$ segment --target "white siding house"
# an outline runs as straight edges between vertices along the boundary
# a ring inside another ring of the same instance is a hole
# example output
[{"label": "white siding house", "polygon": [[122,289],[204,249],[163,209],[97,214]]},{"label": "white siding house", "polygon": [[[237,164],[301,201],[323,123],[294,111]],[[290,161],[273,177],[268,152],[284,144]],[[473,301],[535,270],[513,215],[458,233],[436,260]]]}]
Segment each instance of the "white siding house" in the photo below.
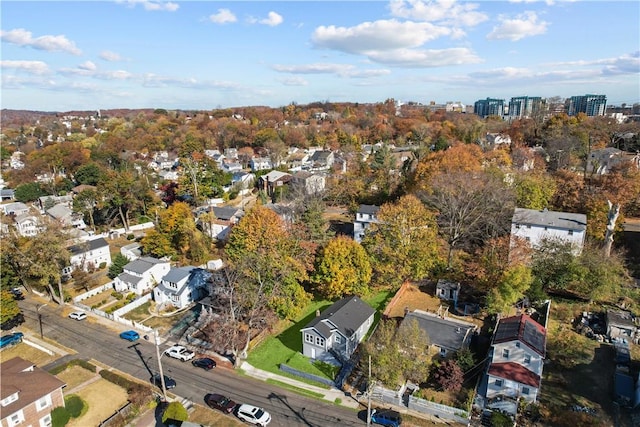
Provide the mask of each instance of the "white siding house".
[{"label": "white siding house", "polygon": [[562,240],[572,244],[575,253],[579,254],[582,250],[584,244],[587,221],[586,215],[582,214],[560,212],[556,211],[516,208],[512,219],[511,230],[512,243],[517,238],[525,239],[531,247],[536,248],[545,240]]},{"label": "white siding house", "polygon": [[114,287],[116,291],[123,292],[133,292],[140,295],[151,289],[158,284],[165,275],[169,272],[170,266],[170,262],[151,257],[142,257],[131,262],[125,265],[123,271],[114,280]]},{"label": "white siding house", "polygon": [[85,271],[100,267],[100,265],[104,263],[107,268],[111,263],[111,258],[109,244],[104,238],[100,238],[91,240],[69,247],[69,251],[71,255],[70,262],[70,267],[67,267],[65,273],[70,273],[75,269],[81,269]]},{"label": "white siding house", "polygon": [[358,210],[356,213],[356,217],[354,223],[354,240],[359,243],[361,242],[364,236],[366,230],[372,222],[377,222],[377,213],[380,207],[373,205],[360,205]]},{"label": "white siding house", "polygon": [[160,283],[153,291],[154,301],[160,306],[169,304],[179,309],[185,308],[185,307],[207,295],[207,284],[210,277],[211,273],[203,269],[191,266],[184,267],[173,267],[169,271],[162,279]]}]

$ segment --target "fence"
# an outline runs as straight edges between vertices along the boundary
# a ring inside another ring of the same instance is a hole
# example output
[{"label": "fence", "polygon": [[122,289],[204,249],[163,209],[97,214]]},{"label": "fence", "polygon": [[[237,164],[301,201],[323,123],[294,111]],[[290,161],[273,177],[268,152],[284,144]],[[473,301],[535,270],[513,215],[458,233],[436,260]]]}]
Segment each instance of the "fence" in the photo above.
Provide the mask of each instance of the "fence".
[{"label": "fence", "polygon": [[130,303],[112,312],[114,315],[119,317],[140,306],[151,300],[152,295],[153,294],[149,293],[136,299]]},{"label": "fence", "polygon": [[101,427],[108,427],[113,424],[118,423],[115,425],[121,425],[121,421],[126,419],[130,412],[134,409],[134,405],[130,402],[129,402],[120,408],[112,415],[108,418],[100,423],[98,426]]},{"label": "fence", "polygon": [[335,382],[329,379],[312,374],[300,371],[289,366],[285,364],[280,364],[279,369],[290,374],[321,383],[331,387],[335,387]]},{"label": "fence", "polygon": [[113,289],[113,282],[108,283],[90,290],[73,298],[73,302],[76,303],[89,298],[110,289]]}]

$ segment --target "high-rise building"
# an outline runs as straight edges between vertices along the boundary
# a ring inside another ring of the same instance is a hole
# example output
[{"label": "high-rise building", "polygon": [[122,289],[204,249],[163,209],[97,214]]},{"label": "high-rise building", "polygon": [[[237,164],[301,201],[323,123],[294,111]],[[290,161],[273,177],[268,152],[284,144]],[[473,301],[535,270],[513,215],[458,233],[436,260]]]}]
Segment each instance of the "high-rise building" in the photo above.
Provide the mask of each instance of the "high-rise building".
[{"label": "high-rise building", "polygon": [[546,107],[546,100],[544,100],[540,97],[534,97],[522,96],[520,97],[512,97],[509,103],[508,110],[508,116],[510,120],[531,117],[543,111]]},{"label": "high-rise building", "polygon": [[484,100],[479,100],[474,103],[474,113],[483,118],[490,116],[496,116],[504,117],[504,99],[496,99],[488,98]]},{"label": "high-rise building", "polygon": [[588,94],[581,96],[572,96],[568,101],[568,105],[567,112],[569,116],[574,116],[580,113],[584,113],[588,116],[604,116],[606,109],[606,95],[601,95]]}]

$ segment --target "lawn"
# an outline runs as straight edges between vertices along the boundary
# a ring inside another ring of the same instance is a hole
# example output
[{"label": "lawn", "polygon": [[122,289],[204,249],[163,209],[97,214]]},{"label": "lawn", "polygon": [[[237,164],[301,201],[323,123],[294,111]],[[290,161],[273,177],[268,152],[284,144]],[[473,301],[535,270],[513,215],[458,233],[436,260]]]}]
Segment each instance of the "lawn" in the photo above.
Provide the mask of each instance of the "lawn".
[{"label": "lawn", "polygon": [[126,404],[128,396],[126,390],[104,379],[100,379],[83,388],[77,393],[88,405],[88,411],[83,415],[76,419],[71,419],[66,427],[75,427],[96,426],[115,413],[118,409]]},{"label": "lawn", "polygon": [[[247,361],[257,368],[282,375],[289,376],[296,379],[301,379],[287,374],[279,369],[279,364],[284,363],[299,370],[321,376],[332,380],[337,373],[337,369],[331,369],[325,364],[311,364],[308,359],[301,354],[302,346],[302,340],[300,329],[304,328],[316,315],[317,310],[321,312],[333,303],[327,300],[313,302],[295,322],[290,322],[280,334],[269,337],[251,351]],[[385,291],[374,294],[371,298],[365,300],[380,312],[390,297],[390,293]]]},{"label": "lawn", "polygon": [[20,357],[31,362],[40,367],[52,362],[60,356],[50,355],[47,353],[37,349],[23,342],[9,348],[3,349],[0,353],[0,363],[11,359],[15,357]]},{"label": "lawn", "polygon": [[93,378],[98,374],[90,371],[78,365],[70,366],[62,372],[56,375],[59,379],[67,384],[63,392],[68,393],[77,386]]}]

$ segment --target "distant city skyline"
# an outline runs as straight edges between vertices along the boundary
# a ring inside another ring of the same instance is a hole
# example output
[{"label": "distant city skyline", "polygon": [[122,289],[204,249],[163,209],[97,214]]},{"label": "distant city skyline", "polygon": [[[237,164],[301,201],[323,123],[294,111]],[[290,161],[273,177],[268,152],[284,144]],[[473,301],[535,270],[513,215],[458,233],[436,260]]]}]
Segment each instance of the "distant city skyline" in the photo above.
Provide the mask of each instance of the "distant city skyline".
[{"label": "distant city skyline", "polygon": [[640,2],[634,1],[430,1],[411,0],[371,1],[243,1],[233,2],[120,0],[116,1],[1,1],[1,108],[50,111],[156,108],[194,110],[263,105],[272,107],[328,101],[373,103],[392,98],[404,102],[434,103],[460,102],[468,106],[485,98],[509,99],[522,96],[567,99],[588,94],[605,95],[608,105],[631,105],[640,101]]}]

